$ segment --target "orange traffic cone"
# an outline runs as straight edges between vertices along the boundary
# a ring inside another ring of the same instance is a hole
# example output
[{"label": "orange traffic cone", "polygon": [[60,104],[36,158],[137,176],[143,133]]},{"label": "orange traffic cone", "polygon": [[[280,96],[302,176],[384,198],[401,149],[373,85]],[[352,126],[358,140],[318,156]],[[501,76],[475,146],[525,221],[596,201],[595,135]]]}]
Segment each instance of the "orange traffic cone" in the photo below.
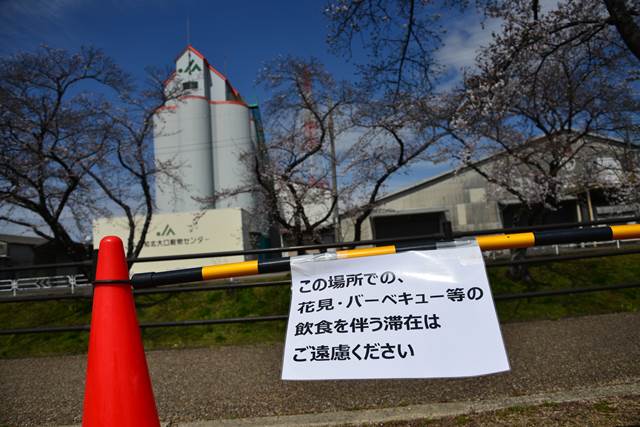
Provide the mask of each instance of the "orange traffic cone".
[{"label": "orange traffic cone", "polygon": [[100,244],[94,288],[93,303],[83,414],[83,426],[159,426],[159,422],[136,314],[122,242],[118,237],[109,236],[102,239]]}]

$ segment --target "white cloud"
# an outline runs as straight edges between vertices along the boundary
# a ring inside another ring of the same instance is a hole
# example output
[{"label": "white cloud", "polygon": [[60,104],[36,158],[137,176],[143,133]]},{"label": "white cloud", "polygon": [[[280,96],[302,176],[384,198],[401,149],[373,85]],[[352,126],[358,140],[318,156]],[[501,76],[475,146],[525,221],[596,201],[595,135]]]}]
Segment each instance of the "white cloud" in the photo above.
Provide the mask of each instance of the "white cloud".
[{"label": "white cloud", "polygon": [[483,19],[482,15],[473,13],[464,15],[459,19],[451,19],[447,29],[447,34],[443,41],[443,46],[436,52],[436,60],[441,64],[449,69],[452,69],[458,72],[464,68],[473,67],[475,62],[476,57],[480,48],[488,45],[492,38],[491,33],[500,30],[501,21],[496,19]]},{"label": "white cloud", "polygon": [[[491,42],[493,32],[500,32],[502,20],[493,18],[485,18],[480,12],[472,10],[461,16],[452,16],[447,23],[447,34],[443,40],[443,46],[436,52],[436,60],[447,68],[458,72],[465,68],[474,68],[475,60],[480,48],[485,47]],[[542,13],[547,13],[558,7],[558,0],[540,0],[540,8]]]}]

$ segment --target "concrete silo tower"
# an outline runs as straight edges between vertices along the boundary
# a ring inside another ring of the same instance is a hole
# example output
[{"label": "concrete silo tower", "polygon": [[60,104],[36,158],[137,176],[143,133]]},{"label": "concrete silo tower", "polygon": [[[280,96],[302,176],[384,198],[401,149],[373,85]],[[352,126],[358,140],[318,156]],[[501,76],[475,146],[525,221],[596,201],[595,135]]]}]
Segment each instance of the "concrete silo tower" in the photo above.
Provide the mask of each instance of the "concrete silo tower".
[{"label": "concrete silo tower", "polygon": [[250,168],[243,156],[252,154],[256,145],[256,123],[248,105],[243,101],[238,92],[222,74],[212,67],[201,53],[190,45],[176,58],[176,72],[172,74],[165,84],[168,93],[175,90],[184,91],[178,99],[168,101],[156,114],[154,122],[154,144],[156,160],[161,163],[169,163],[176,168],[186,190],[174,182],[159,179],[156,186],[156,202],[160,212],[178,212],[193,211],[203,208],[241,208],[251,211],[255,203],[254,197],[250,192],[216,199],[215,203],[203,203],[197,199],[206,199],[224,193],[228,193],[248,184],[252,177]]}]

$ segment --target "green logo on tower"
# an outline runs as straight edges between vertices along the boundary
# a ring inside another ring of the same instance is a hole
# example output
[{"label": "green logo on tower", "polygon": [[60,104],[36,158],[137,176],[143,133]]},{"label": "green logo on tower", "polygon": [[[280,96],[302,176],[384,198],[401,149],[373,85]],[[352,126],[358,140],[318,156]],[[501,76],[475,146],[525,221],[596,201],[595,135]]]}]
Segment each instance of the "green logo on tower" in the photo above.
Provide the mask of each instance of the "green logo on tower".
[{"label": "green logo on tower", "polygon": [[195,59],[190,59],[187,68],[183,70],[182,68],[178,69],[178,72],[187,72],[190,76],[193,72],[202,71],[201,67],[195,62]]}]

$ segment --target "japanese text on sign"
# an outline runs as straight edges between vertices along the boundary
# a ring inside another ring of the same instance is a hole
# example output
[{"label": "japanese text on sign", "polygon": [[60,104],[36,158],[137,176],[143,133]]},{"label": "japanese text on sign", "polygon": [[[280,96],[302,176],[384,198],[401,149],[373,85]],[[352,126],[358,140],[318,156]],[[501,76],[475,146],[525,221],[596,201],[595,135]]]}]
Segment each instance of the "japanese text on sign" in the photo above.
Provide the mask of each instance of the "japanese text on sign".
[{"label": "japanese text on sign", "polygon": [[510,370],[497,319],[481,253],[475,242],[462,246],[435,250],[330,261],[299,257],[292,260],[292,298],[284,357],[282,379],[424,378],[474,376]]}]

